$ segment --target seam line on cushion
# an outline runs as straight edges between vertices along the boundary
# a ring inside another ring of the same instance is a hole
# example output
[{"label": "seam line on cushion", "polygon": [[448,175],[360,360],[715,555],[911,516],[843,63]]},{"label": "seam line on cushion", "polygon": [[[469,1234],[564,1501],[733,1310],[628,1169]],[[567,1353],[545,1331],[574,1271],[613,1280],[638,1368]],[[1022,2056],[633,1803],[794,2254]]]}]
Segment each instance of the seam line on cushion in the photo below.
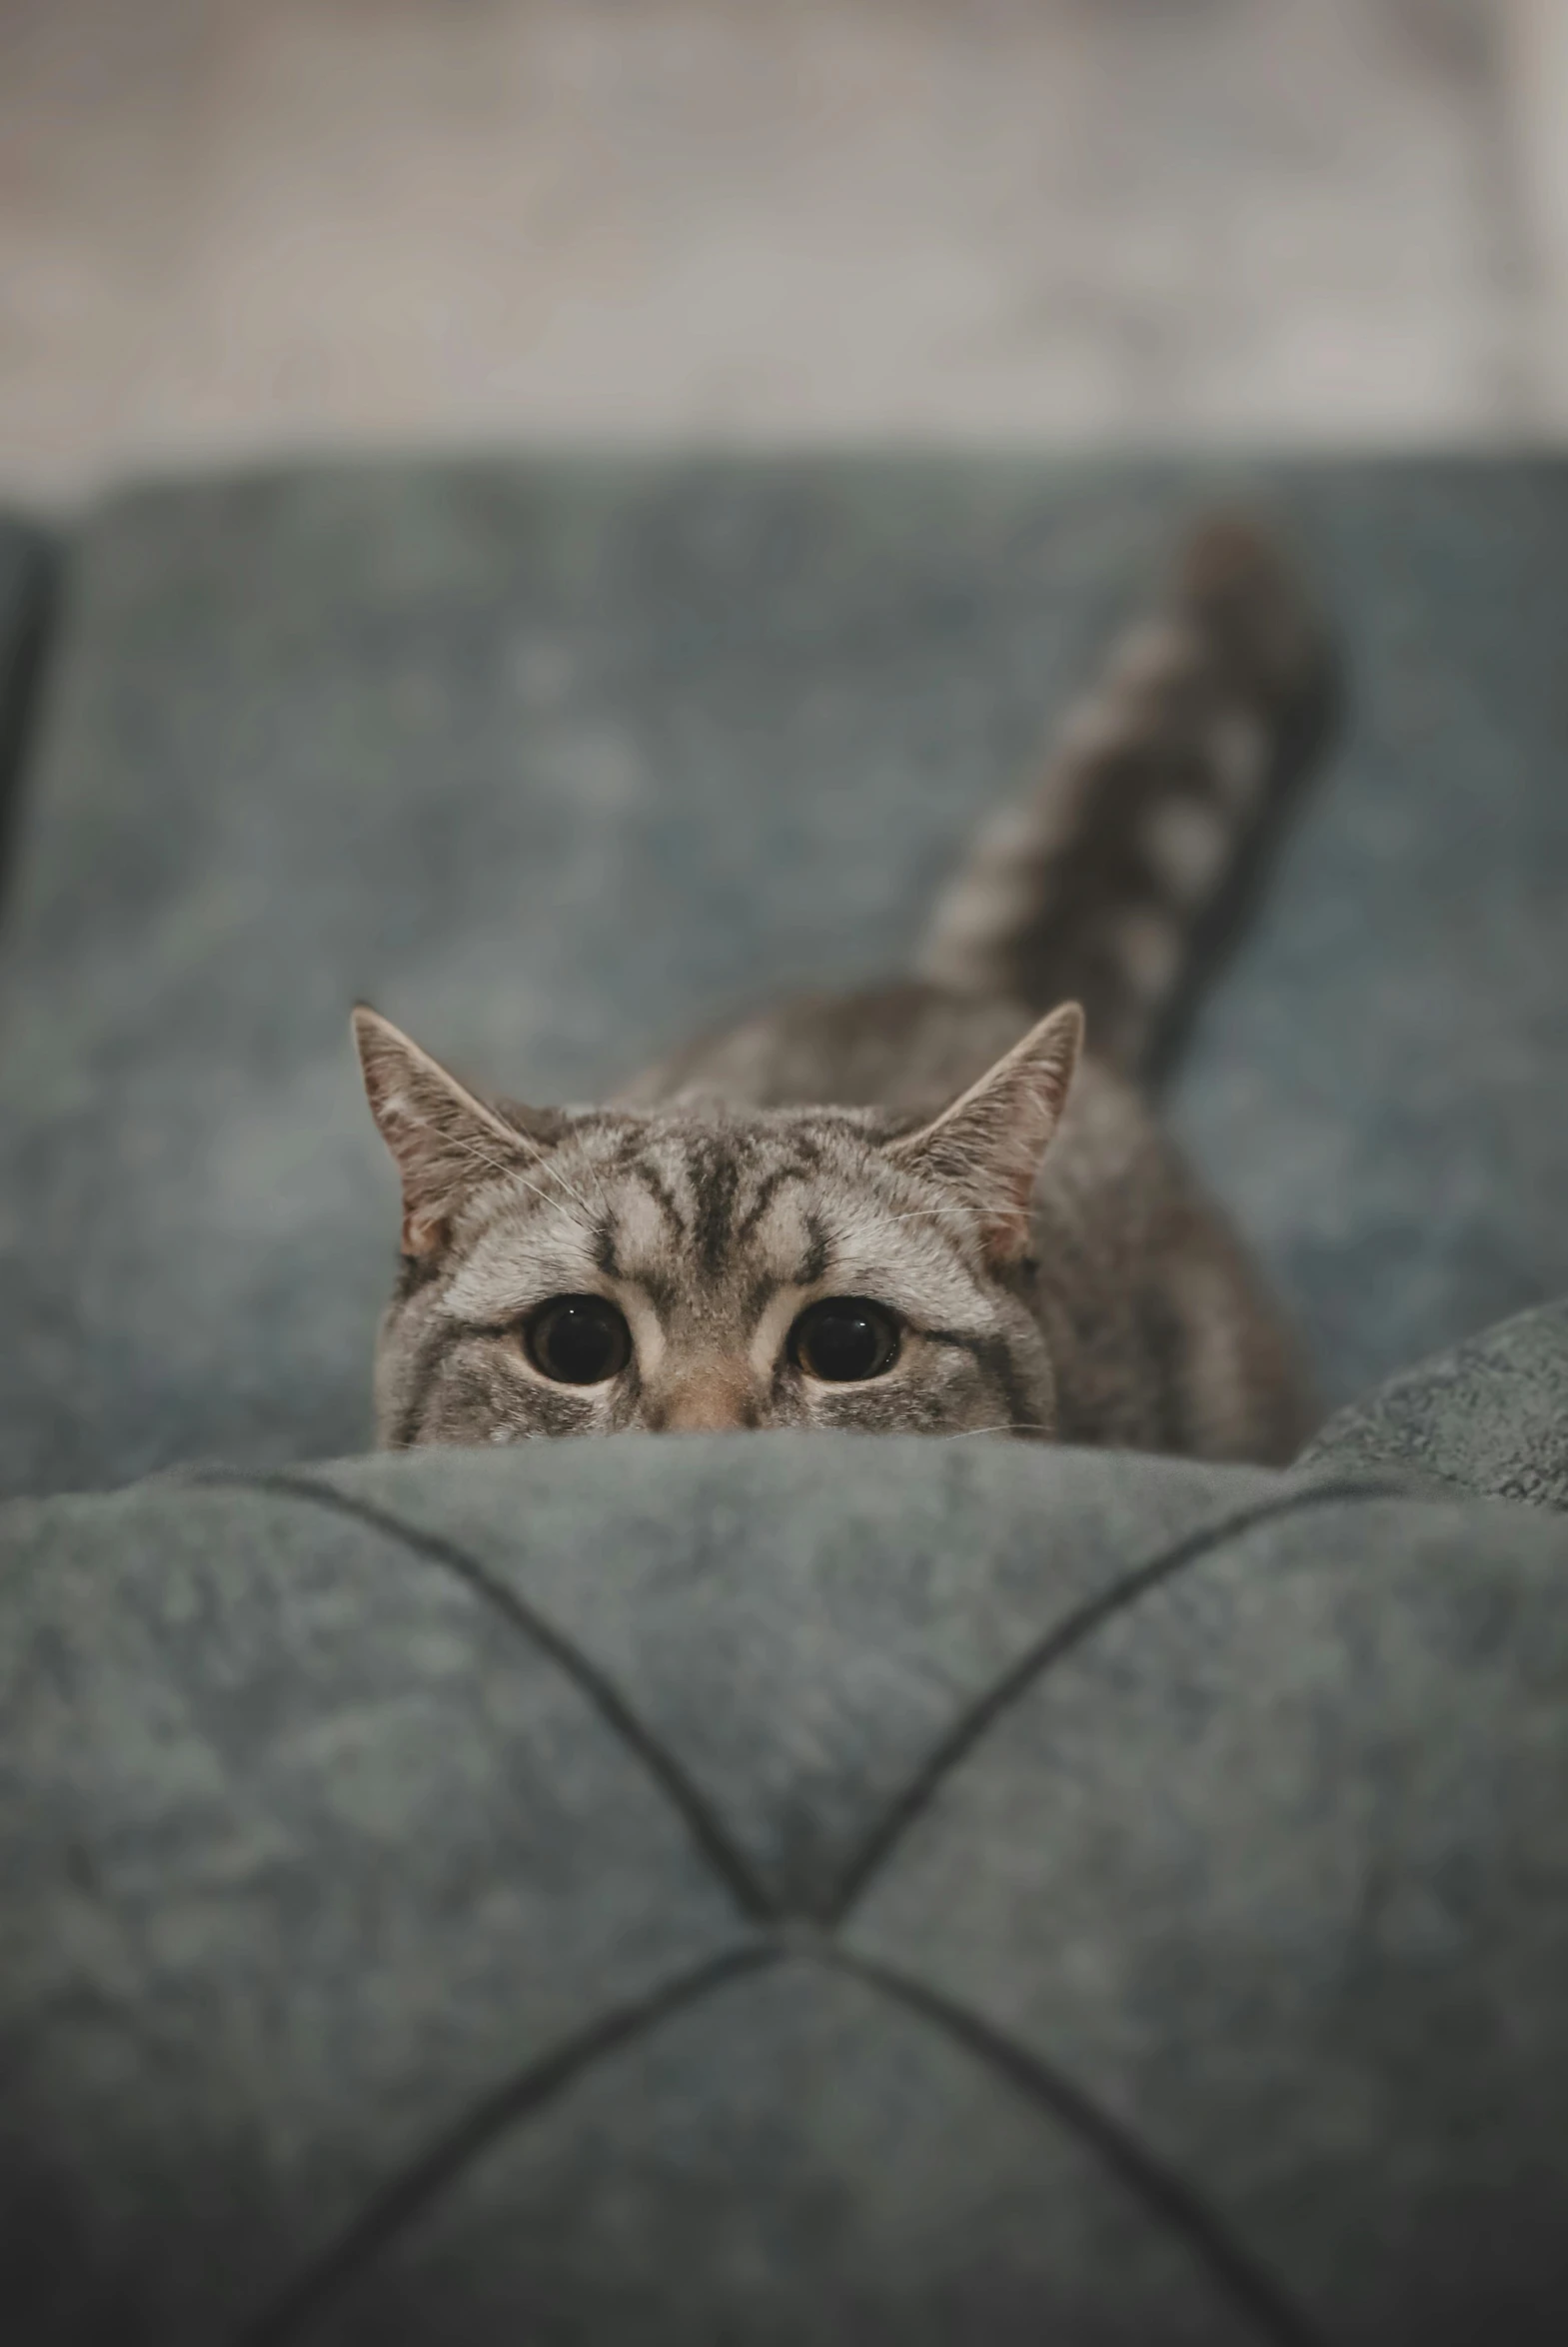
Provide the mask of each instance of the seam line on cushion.
[{"label": "seam line on cushion", "polygon": [[503,2135],[580,2078],[601,2057],[629,2045],[732,1981],[778,1962],[782,1949],[764,1939],[732,1948],[600,2017],[484,2098],[384,2187],[321,2254],[237,2338],[236,2347],[282,2347],[375,2260],[397,2233]]},{"label": "seam line on cushion", "polygon": [[1178,1540],[1043,1633],[953,1724],[848,1860],[836,1890],[818,1919],[828,1928],[843,1923],[906,1832],[929,1805],[942,1784],[992,1726],[1050,1667],[1146,1592],[1195,1563],[1220,1546],[1265,1524],[1322,1504],[1348,1504],[1411,1495],[1399,1485],[1360,1478],[1325,1481],[1241,1509]]},{"label": "seam line on cushion", "polygon": [[539,1652],[555,1663],[595,1710],[679,1814],[711,1870],[747,1920],[772,1920],[778,1907],[695,1784],[606,1673],[570,1638],[455,1542],[409,1524],[374,1505],[303,1477],[204,1467],[194,1479],[198,1484],[237,1488],[299,1500],[348,1517],[446,1570],[514,1627]]},{"label": "seam line on cushion", "polygon": [[1205,2201],[1075,2084],[979,2015],[921,1982],[825,1941],[817,1952],[819,1961],[860,1981],[921,2017],[989,2066],[1091,2149],[1146,2208],[1182,2237],[1211,2278],[1277,2347],[1322,2347],[1316,2332],[1268,2274],[1241,2248]]}]

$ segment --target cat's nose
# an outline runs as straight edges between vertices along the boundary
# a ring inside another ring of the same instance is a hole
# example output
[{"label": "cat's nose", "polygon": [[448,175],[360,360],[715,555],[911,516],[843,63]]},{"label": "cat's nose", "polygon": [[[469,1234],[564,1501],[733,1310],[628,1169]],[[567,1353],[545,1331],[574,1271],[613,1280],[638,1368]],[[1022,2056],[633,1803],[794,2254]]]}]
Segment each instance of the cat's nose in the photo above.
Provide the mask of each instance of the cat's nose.
[{"label": "cat's nose", "polygon": [[756,1425],[759,1420],[749,1378],[726,1363],[690,1372],[669,1393],[658,1421],[663,1430],[678,1431],[735,1430]]}]

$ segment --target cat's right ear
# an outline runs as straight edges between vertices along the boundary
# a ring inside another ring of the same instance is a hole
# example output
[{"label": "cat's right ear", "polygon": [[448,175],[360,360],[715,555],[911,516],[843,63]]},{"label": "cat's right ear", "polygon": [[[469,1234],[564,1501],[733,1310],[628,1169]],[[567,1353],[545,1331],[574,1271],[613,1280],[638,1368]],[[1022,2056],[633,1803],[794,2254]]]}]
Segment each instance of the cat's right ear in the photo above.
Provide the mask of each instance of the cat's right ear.
[{"label": "cat's right ear", "polygon": [[403,1186],[402,1250],[407,1257],[429,1255],[441,1245],[456,1202],[479,1179],[525,1164],[535,1153],[527,1139],[483,1104],[405,1034],[366,1005],[358,1005],[351,1019],[371,1112],[397,1166]]},{"label": "cat's right ear", "polygon": [[1031,1200],[1040,1163],[1060,1121],[1082,1047],[1085,1020],[1076,1003],[1062,1006],[1041,1021],[930,1125],[892,1145],[890,1156],[948,1183],[968,1205],[979,1227],[988,1257],[997,1265],[1016,1263],[1029,1245]]}]

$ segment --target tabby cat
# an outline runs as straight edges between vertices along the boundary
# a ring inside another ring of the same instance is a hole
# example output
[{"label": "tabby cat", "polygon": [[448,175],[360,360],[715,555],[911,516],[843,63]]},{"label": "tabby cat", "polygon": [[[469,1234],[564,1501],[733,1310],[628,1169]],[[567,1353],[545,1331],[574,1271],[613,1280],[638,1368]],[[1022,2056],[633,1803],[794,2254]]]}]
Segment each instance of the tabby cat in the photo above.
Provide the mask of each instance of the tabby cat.
[{"label": "tabby cat", "polygon": [[1161,608],[1115,646],[1102,678],[1068,722],[1033,794],[992,821],[934,913],[912,977],[870,992],[789,1005],[679,1052],[604,1108],[535,1109],[474,1094],[368,1007],[353,1016],[370,1106],[403,1180],[402,1268],[380,1332],[375,1382],[379,1437],[388,1447],[646,1430],[799,1427],[948,1434],[988,1432],[1268,1462],[1289,1457],[1309,1425],[1291,1344],[1237,1242],[1138,1097],[1222,907],[1323,729],[1332,665],[1309,603],[1271,541],[1243,520],[1221,519],[1190,536]]}]

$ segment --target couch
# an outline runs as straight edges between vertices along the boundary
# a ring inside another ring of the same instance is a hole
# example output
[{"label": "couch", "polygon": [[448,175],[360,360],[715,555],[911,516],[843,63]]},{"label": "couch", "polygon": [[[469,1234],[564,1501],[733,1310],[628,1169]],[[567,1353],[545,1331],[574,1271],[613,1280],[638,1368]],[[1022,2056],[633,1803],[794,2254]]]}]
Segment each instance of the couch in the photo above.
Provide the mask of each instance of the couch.
[{"label": "couch", "polygon": [[543,1098],[591,1094],[699,1017],[777,986],[885,967],[980,804],[1004,791],[1185,507],[1218,483],[1191,468],[917,460],[332,467],[134,491],[54,542],[0,537],[10,844],[0,957],[0,2310],[18,2342],[961,2342],[1556,2341],[1567,2328],[1568,1311],[1567,798],[1558,775],[1568,476],[1551,462],[1272,466],[1245,484],[1289,516],[1341,617],[1354,671],[1348,727],[1171,1073],[1169,1111],[1297,1309],[1333,1414],[1288,1474],[1009,1445],[708,1438],[369,1457],[365,1365],[396,1217],[343,1033],[347,1002],[367,993],[462,1067]]}]

